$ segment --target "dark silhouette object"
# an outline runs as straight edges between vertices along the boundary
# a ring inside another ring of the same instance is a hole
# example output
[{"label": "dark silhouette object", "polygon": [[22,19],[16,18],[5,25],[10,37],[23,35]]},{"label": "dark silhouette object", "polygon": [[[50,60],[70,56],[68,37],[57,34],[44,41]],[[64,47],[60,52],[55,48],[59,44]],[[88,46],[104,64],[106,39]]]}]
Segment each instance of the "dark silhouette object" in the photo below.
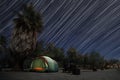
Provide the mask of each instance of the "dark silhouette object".
[{"label": "dark silhouette object", "polygon": [[70,63],[69,72],[73,72],[74,69],[76,69],[76,65],[74,63]]},{"label": "dark silhouette object", "polygon": [[95,73],[97,70],[97,68],[95,67],[92,69]]},{"label": "dark silhouette object", "polygon": [[76,66],[78,65],[72,64],[71,66],[72,74],[75,75],[80,75],[80,69]]},{"label": "dark silhouette object", "polygon": [[64,62],[63,65],[63,72],[67,72],[69,69],[68,63]]},{"label": "dark silhouette object", "polygon": [[73,68],[72,74],[75,75],[80,75],[80,69],[79,68],[75,68],[74,70]]},{"label": "dark silhouette object", "polygon": [[80,69],[73,63],[71,63],[67,64],[69,63],[64,63],[63,66],[63,72],[73,73],[71,74],[76,75],[80,75]]}]

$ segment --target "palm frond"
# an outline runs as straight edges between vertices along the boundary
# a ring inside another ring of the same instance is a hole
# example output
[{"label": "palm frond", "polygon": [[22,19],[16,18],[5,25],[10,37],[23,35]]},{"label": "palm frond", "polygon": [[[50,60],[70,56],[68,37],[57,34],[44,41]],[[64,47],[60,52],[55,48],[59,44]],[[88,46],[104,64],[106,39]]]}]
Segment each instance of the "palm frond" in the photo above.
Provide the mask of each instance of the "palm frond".
[{"label": "palm frond", "polygon": [[25,29],[32,30],[36,30],[37,32],[41,32],[42,30],[42,28],[43,24],[42,26],[43,22],[42,24],[41,14],[37,12],[34,11],[34,9],[33,5],[30,4],[30,5],[24,7],[22,11],[18,13],[18,18],[16,18],[14,19],[14,23],[17,25],[15,26],[19,28],[22,24],[23,29],[24,28]]}]

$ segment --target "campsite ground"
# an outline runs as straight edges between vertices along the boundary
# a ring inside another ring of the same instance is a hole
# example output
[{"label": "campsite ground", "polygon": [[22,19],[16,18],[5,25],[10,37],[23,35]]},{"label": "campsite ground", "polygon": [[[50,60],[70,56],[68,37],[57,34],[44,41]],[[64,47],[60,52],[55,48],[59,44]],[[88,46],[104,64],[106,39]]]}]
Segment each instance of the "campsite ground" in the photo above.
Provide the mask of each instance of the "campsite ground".
[{"label": "campsite ground", "polygon": [[0,80],[120,80],[120,71],[116,70],[107,70],[94,72],[85,70],[82,70],[80,75],[73,75],[69,73],[63,73],[60,71],[56,73],[44,73],[30,72],[0,72]]}]

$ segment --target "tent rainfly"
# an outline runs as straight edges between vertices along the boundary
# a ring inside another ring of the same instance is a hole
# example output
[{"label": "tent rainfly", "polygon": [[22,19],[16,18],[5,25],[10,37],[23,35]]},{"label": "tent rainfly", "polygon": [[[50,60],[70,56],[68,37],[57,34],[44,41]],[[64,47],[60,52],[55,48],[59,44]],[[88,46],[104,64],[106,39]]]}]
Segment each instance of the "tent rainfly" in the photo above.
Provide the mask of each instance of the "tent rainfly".
[{"label": "tent rainfly", "polygon": [[58,72],[58,65],[56,61],[51,58],[47,56],[42,56],[35,58],[31,63],[30,70],[32,71],[45,72]]}]

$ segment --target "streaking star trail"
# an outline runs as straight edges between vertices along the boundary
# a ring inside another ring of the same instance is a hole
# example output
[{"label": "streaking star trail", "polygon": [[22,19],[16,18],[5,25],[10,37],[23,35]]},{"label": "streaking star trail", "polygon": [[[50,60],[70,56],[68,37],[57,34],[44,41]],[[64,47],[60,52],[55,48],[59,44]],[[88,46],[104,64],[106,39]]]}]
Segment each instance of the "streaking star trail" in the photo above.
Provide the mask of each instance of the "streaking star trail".
[{"label": "streaking star trail", "polygon": [[11,31],[14,26],[13,21],[12,21],[15,16],[16,18],[16,11],[20,11],[22,8],[24,4],[34,3],[33,4],[36,10],[42,14],[44,26],[44,30],[42,34],[38,36],[38,41],[43,40],[47,43],[51,42],[55,43],[56,46],[64,48],[66,50],[72,46],[76,48],[80,53],[85,54],[92,51],[97,51],[101,53],[105,58],[115,58],[120,59],[120,1],[118,0],[0,0],[0,34],[4,34],[8,39],[9,40],[11,36]]}]

